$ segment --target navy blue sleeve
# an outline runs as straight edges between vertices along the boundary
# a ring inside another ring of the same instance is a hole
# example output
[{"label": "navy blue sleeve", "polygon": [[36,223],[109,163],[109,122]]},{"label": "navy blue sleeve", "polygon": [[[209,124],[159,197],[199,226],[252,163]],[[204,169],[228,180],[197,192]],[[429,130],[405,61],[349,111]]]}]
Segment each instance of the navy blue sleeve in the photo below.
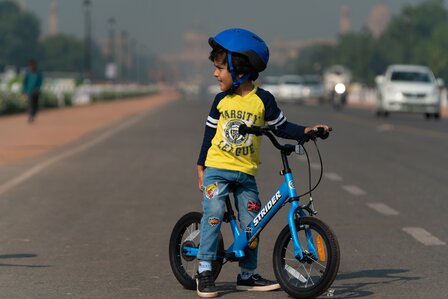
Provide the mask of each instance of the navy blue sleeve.
[{"label": "navy blue sleeve", "polygon": [[208,150],[211,146],[211,142],[216,133],[216,128],[214,129],[208,126],[206,126],[204,134],[203,141],[197,163],[197,165],[201,165],[204,166],[207,155]]},{"label": "navy blue sleeve", "polygon": [[273,131],[275,135],[282,138],[289,139],[300,140],[304,135],[304,131],[306,127],[304,126],[299,125],[286,121],[280,126],[276,127],[276,130]]},{"label": "navy blue sleeve", "polygon": [[273,95],[267,91],[259,88],[257,91],[257,94],[263,102],[265,107],[265,120],[266,124],[275,128],[273,131],[275,135],[282,138],[298,140],[302,138],[304,134],[305,127],[300,125],[295,124],[287,121],[287,120],[283,113],[278,106]]},{"label": "navy blue sleeve", "polygon": [[225,91],[216,95],[209,114],[207,118],[205,131],[202,144],[197,163],[197,165],[201,165],[204,166],[206,159],[208,150],[211,146],[211,142],[216,133],[217,124],[219,119],[220,113],[217,108],[218,105],[221,100],[226,95]]}]

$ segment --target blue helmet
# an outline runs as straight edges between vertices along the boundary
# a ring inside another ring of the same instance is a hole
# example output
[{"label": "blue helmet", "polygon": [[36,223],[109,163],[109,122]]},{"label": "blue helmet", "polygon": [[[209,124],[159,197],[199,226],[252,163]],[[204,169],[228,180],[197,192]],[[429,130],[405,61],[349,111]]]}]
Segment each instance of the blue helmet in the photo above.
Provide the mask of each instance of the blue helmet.
[{"label": "blue helmet", "polygon": [[229,52],[238,53],[247,57],[250,63],[258,73],[266,68],[269,58],[269,49],[265,42],[258,36],[254,33],[242,28],[230,28],[219,33],[214,37],[209,38],[209,44],[213,47],[217,44],[219,45]]},{"label": "blue helmet", "polygon": [[238,80],[233,68],[232,59],[232,53],[237,53],[248,58],[249,62],[257,73],[262,71],[266,68],[269,58],[269,50],[265,42],[258,36],[254,33],[242,28],[230,28],[219,33],[214,37],[209,37],[209,43],[212,48],[214,48],[218,45],[225,49],[228,53],[228,64],[230,72],[232,76],[233,84],[233,89],[238,89],[239,85],[248,79],[252,74],[247,74]]}]

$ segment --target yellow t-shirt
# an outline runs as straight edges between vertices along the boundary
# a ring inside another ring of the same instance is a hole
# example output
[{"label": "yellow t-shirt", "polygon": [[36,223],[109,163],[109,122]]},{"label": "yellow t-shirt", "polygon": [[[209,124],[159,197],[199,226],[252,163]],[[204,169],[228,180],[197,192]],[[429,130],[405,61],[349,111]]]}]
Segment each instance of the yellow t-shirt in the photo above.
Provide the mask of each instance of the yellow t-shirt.
[{"label": "yellow t-shirt", "polygon": [[206,123],[210,128],[216,128],[216,133],[213,138],[205,160],[205,166],[229,170],[239,171],[256,176],[260,157],[261,136],[257,136],[249,134],[243,135],[238,134],[238,129],[241,124],[261,126],[266,124],[278,126],[285,122],[286,118],[278,107],[272,94],[256,86],[251,92],[243,97],[238,95],[224,92],[217,95],[214,102]]}]

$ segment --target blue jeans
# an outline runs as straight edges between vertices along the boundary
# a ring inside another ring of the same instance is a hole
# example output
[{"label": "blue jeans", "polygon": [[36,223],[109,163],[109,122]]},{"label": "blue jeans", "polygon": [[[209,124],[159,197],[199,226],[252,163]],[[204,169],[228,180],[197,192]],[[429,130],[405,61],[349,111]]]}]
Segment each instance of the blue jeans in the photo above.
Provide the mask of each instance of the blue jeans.
[{"label": "blue jeans", "polygon": [[[235,200],[235,204],[241,229],[245,229],[247,226],[259,212],[261,205],[259,198],[255,177],[241,172],[214,168],[206,168],[203,180],[203,214],[201,222],[200,249],[199,247],[198,259],[210,261],[215,260],[217,256],[217,252],[218,238],[225,210],[226,210],[225,201],[229,194],[229,185],[233,184],[233,192]],[[249,270],[255,270],[257,266],[258,245],[256,249],[251,249],[247,248],[245,257],[240,260],[239,267]]]}]

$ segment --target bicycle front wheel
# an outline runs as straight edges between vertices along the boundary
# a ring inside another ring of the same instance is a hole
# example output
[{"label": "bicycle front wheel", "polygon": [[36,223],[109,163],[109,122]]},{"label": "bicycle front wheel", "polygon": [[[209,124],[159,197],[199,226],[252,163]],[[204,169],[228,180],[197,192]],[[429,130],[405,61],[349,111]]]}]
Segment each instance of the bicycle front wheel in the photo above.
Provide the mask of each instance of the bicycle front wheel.
[{"label": "bicycle front wheel", "polygon": [[[182,284],[185,289],[196,290],[196,278],[195,278],[198,267],[198,259],[194,256],[187,256],[184,252],[184,247],[199,248],[200,236],[200,227],[202,214],[198,212],[190,212],[179,219],[174,227],[170,238],[169,249],[169,257],[172,270],[177,280]],[[223,259],[221,258],[213,262],[212,269],[215,280],[221,271]],[[220,232],[218,244],[218,252],[224,252],[224,241]]]},{"label": "bicycle front wheel", "polygon": [[273,256],[273,262],[275,275],[282,288],[291,296],[295,298],[315,298],[325,292],[331,285],[336,277],[339,268],[340,260],[340,252],[337,240],[331,229],[323,222],[317,218],[309,217],[301,217],[296,220],[296,226],[297,232],[302,249],[303,259],[299,260],[294,255],[294,246],[291,237],[291,233],[288,225],[282,230],[275,244]]}]

